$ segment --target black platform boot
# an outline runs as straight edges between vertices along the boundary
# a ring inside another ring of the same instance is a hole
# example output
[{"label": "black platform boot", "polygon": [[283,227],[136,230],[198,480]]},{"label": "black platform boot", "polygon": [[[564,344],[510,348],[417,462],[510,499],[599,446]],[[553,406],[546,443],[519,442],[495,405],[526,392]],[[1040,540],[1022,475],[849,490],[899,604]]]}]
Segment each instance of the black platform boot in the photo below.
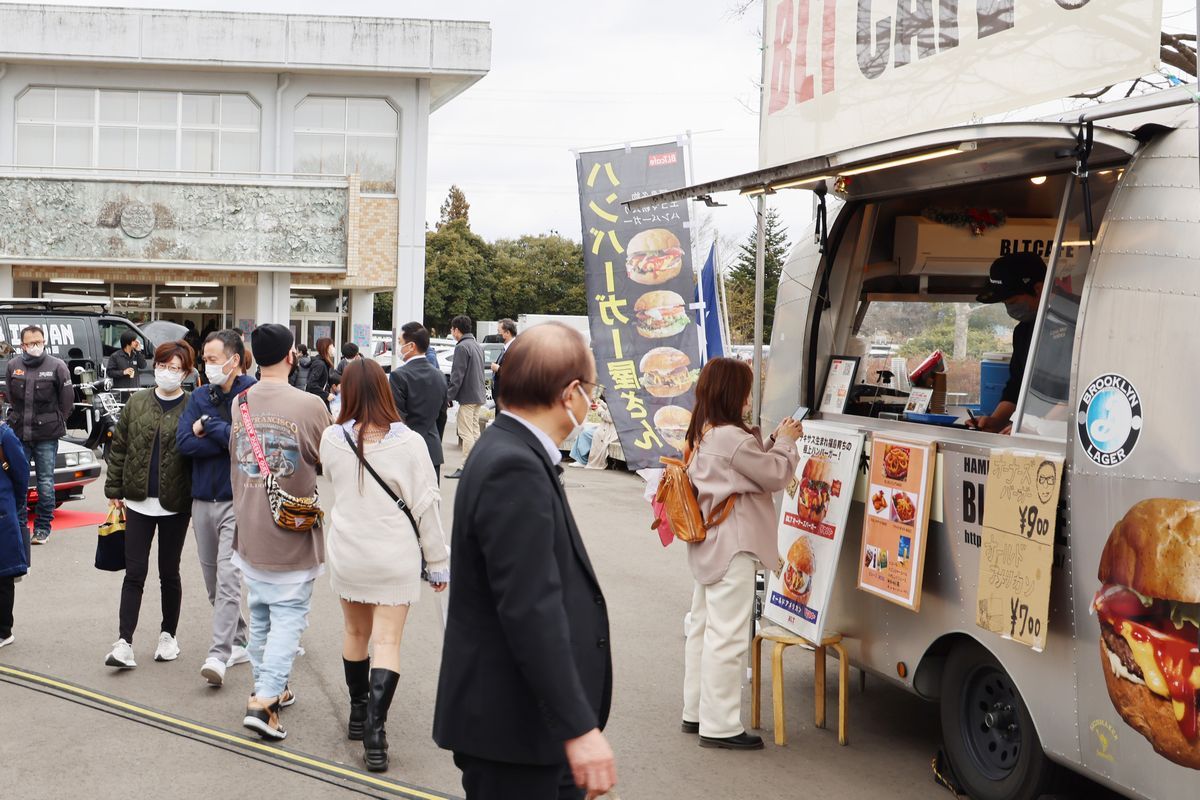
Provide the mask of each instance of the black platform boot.
[{"label": "black platform boot", "polygon": [[360,742],[364,736],[370,684],[370,660],[350,661],[343,658],[344,673],[350,699],[350,705],[348,729],[348,739]]},{"label": "black platform boot", "polygon": [[370,685],[364,741],[364,761],[368,770],[374,772],[386,771],[388,767],[388,747],[386,738],[385,725],[389,709],[398,684],[399,674],[390,670],[377,668],[370,670]]}]

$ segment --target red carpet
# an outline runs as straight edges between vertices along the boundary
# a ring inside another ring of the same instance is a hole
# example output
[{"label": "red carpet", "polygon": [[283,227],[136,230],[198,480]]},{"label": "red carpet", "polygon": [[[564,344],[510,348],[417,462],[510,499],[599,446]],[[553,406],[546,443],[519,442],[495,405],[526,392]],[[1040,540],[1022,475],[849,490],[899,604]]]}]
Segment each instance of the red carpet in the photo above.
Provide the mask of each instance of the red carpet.
[{"label": "red carpet", "polygon": [[[96,528],[107,519],[107,514],[69,510],[60,508],[55,511],[52,523],[51,530],[55,531],[87,527]],[[29,516],[29,525],[32,530],[34,515],[31,509]]]}]

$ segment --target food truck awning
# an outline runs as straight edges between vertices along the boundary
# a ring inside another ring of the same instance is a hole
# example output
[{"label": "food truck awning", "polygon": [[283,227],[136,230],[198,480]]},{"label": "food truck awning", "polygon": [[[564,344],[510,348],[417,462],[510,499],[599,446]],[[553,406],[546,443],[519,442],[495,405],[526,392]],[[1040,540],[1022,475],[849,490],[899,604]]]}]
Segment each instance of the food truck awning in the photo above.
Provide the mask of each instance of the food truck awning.
[{"label": "food truck awning", "polygon": [[[723,192],[738,191],[746,195],[768,194],[786,188],[814,189],[818,183],[827,182],[849,198],[874,197],[1022,175],[1052,174],[1074,168],[1081,125],[1056,122],[1017,122],[984,124],[941,129],[857,147],[822,156],[630,200],[624,204],[631,209],[692,198],[701,199]],[[1110,166],[1126,162],[1139,144],[1131,133],[1098,127],[1094,128],[1088,164],[1092,167]]]}]

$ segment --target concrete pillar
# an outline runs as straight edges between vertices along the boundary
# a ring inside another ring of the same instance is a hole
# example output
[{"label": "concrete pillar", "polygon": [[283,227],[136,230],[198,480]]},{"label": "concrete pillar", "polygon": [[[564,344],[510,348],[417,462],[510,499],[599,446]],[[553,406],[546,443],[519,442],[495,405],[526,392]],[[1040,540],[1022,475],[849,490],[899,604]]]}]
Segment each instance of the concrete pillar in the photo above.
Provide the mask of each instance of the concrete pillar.
[{"label": "concrete pillar", "polygon": [[370,353],[371,333],[373,325],[373,305],[374,291],[359,289],[349,289],[349,330],[343,332],[344,340],[353,342],[359,346],[360,350]]},{"label": "concrete pillar", "polygon": [[257,302],[258,290],[256,286],[239,286],[234,287],[233,304],[233,327],[242,329],[246,334],[253,328],[256,323],[258,311]]},{"label": "concrete pillar", "polygon": [[282,272],[259,272],[256,299],[255,324],[275,323],[287,326],[290,321],[290,273]]},{"label": "concrete pillar", "polygon": [[399,202],[397,274],[393,308],[393,329],[398,330],[404,323],[415,320],[424,321],[423,304],[425,277],[425,220],[430,100],[430,86],[428,79],[414,81],[415,101],[401,116],[401,144],[398,187]]},{"label": "concrete pillar", "polygon": [[13,276],[13,266],[10,264],[0,264],[0,298],[15,298]]}]

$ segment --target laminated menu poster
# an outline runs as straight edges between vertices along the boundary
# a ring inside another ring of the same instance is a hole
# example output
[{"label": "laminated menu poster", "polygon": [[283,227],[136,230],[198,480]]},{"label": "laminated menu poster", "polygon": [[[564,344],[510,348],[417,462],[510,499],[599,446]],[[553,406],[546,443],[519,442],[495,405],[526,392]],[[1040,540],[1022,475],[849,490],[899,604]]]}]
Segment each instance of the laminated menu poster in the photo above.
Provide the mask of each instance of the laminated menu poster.
[{"label": "laminated menu poster", "polygon": [[986,489],[977,596],[977,625],[1040,651],[1045,647],[1052,566],[1063,458],[1058,456],[995,450],[991,456]]},{"label": "laminated menu poster", "polygon": [[858,588],[877,595],[914,611],[919,610],[932,487],[936,443],[929,440],[905,440],[875,433],[870,446],[870,464],[859,571]]},{"label": "laminated menu poster", "polygon": [[852,429],[806,421],[803,438],[798,444],[801,456],[794,476],[785,492],[778,527],[778,544],[783,563],[778,573],[771,572],[764,617],[814,642],[821,639],[850,507],[864,438],[862,433]]}]

